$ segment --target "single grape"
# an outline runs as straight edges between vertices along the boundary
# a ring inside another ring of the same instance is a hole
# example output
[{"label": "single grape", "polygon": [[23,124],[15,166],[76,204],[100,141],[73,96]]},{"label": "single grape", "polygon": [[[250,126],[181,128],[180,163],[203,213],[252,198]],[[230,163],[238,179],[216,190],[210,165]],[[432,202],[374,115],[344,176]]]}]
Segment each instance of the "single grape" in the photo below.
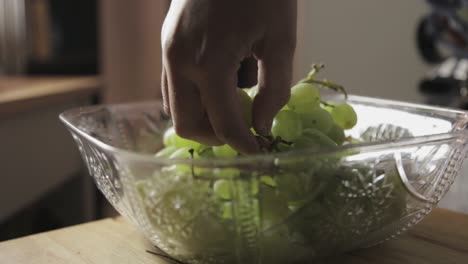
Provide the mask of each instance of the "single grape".
[{"label": "single grape", "polygon": [[214,175],[221,178],[234,178],[240,175],[240,171],[238,169],[232,168],[217,168],[213,170]]},{"label": "single grape", "polygon": [[290,110],[282,110],[274,118],[271,132],[272,132],[273,136],[278,137],[278,136],[287,141],[293,141],[297,138],[302,134],[302,123],[299,116],[294,111]]},{"label": "single grape", "polygon": [[163,136],[163,142],[166,147],[169,146],[173,146],[175,140],[174,140],[176,135],[174,127],[170,127],[170,128],[166,130]]},{"label": "single grape", "polygon": [[315,129],[309,129],[311,128],[303,130],[303,134],[293,142],[292,148],[296,150],[301,149],[312,149],[319,150],[320,148],[327,147],[332,147],[337,145],[334,141],[327,136],[325,135],[321,132]]},{"label": "single grape", "polygon": [[255,180],[256,181],[252,181],[251,184],[251,194],[253,195],[257,195],[259,191],[259,182]]},{"label": "single grape", "polygon": [[215,146],[212,148],[213,150],[214,155],[217,157],[229,158],[230,157],[235,157],[239,154],[233,148],[226,144],[225,145],[219,146]]},{"label": "single grape", "polygon": [[214,151],[213,151],[212,147],[208,147],[210,148],[206,148],[200,151],[199,152],[200,157],[205,158],[211,158],[215,157]]},{"label": "single grape", "polygon": [[324,108],[322,109],[324,109],[330,113],[331,113],[335,105],[333,102],[325,102],[328,104],[326,105],[321,106]]},{"label": "single grape", "polygon": [[197,151],[201,149],[204,146],[198,142],[183,138],[177,135],[175,131],[174,127],[170,127],[164,134],[163,138],[163,142],[166,147],[169,146],[173,146],[179,148],[191,148]]},{"label": "single grape", "polygon": [[339,126],[335,124],[331,127],[331,128],[327,135],[329,138],[333,140],[336,144],[341,145],[343,144],[346,138],[345,134],[342,128]]},{"label": "single grape", "polygon": [[258,86],[256,85],[252,87],[248,89],[247,88],[247,93],[252,100],[254,99],[258,92]]},{"label": "single grape", "polygon": [[265,230],[280,223],[286,219],[290,213],[288,206],[288,203],[284,196],[275,189],[269,186],[261,185],[261,193],[262,197],[259,199],[260,207],[260,211],[262,226]]},{"label": "single grape", "polygon": [[306,114],[314,111],[319,108],[320,108],[320,105],[315,103],[303,103],[305,104],[300,104],[296,105],[294,111],[300,114]]},{"label": "single grape", "polygon": [[260,182],[267,185],[272,187],[276,187],[277,185],[276,181],[270,176],[265,175],[260,177]]},{"label": "single grape", "polygon": [[232,198],[231,191],[231,185],[229,181],[227,180],[222,179],[216,181],[213,186],[213,189],[217,196],[221,198],[226,200],[230,200]]},{"label": "single grape", "polygon": [[237,89],[239,98],[241,105],[242,110],[244,118],[244,119],[249,127],[251,127],[252,123],[252,103],[253,103],[252,99],[247,93],[247,92],[242,89]]},{"label": "single grape", "polygon": [[288,105],[289,109],[294,110],[299,107],[303,108],[305,105],[309,108],[314,108],[319,105],[320,101],[320,94],[318,89],[313,85],[305,83],[301,83],[292,87],[291,92],[291,96],[289,100]]},{"label": "single grape", "polygon": [[177,149],[175,146],[169,146],[162,149],[155,154],[155,157],[167,157],[167,158],[171,156]]},{"label": "single grape", "polygon": [[357,115],[353,108],[349,104],[345,103],[341,103],[343,104],[336,105],[333,109],[331,113],[334,120],[336,124],[338,124],[341,128],[346,129],[350,129],[354,127],[356,125],[357,121]]},{"label": "single grape", "polygon": [[[164,168],[162,169],[166,172],[187,173],[192,173],[192,165],[188,164],[175,164]],[[185,148],[181,148],[177,150],[168,157],[171,159],[192,159],[192,155],[190,151],[191,149],[186,147]],[[202,169],[200,168],[194,168],[194,173],[198,174],[201,173]],[[195,159],[199,158],[199,155],[195,152],[193,152],[193,159]]]},{"label": "single grape", "polygon": [[233,212],[232,202],[224,202],[222,206],[222,218],[226,220],[232,219],[233,217],[233,215],[232,210]]},{"label": "single grape", "polygon": [[315,108],[315,109],[308,113],[301,113],[300,115],[302,123],[304,129],[311,128],[316,129],[326,134],[328,133],[333,125],[333,118],[330,113],[320,107]]},{"label": "single grape", "polygon": [[[170,155],[169,159],[190,159],[192,158],[191,149],[187,147],[183,147],[178,149]],[[199,158],[199,155],[195,152],[193,152],[193,157],[194,159]]]}]

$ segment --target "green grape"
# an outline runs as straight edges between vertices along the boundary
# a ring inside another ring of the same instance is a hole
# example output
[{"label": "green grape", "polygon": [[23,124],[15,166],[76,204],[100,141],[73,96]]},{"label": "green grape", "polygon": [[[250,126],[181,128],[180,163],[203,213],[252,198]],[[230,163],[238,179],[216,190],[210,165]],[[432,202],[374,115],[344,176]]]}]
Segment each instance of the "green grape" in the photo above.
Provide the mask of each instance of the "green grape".
[{"label": "green grape", "polygon": [[265,175],[260,177],[260,182],[261,182],[266,185],[273,187],[276,187],[277,185],[276,181],[270,176]]},{"label": "green grape", "polygon": [[289,100],[288,105],[289,109],[297,111],[296,108],[299,107],[303,108],[305,105],[309,108],[314,108],[319,105],[320,101],[320,94],[317,88],[313,85],[305,83],[301,83],[292,87],[291,92],[291,96]]},{"label": "green grape", "polygon": [[233,211],[232,202],[224,202],[222,206],[222,218],[226,220],[232,219],[233,218],[232,209]]},{"label": "green grape", "polygon": [[328,133],[333,125],[333,118],[330,113],[320,107],[315,108],[315,109],[308,113],[301,113],[300,115],[303,126],[304,129],[311,128],[316,129],[326,134]]},{"label": "green grape", "polygon": [[[178,149],[169,156],[170,159],[191,159],[192,157],[192,155],[190,151],[191,149],[188,147],[184,147]],[[193,152],[193,157],[194,159],[199,158],[199,155],[195,152]]]},{"label": "green grape", "polygon": [[257,85],[252,87],[248,89],[247,88],[247,93],[252,100],[253,100],[258,93],[258,87]]},{"label": "green grape", "polygon": [[247,92],[242,89],[237,89],[242,110],[244,118],[244,119],[249,127],[251,127],[252,123],[252,103],[253,103],[252,99],[247,93]]},{"label": "green grape", "polygon": [[163,138],[163,142],[166,147],[169,146],[173,146],[179,148],[191,148],[197,151],[201,149],[203,145],[197,142],[187,139],[181,137],[176,134],[174,127],[170,127],[164,134]]},{"label": "green grape", "polygon": [[327,105],[323,105],[322,108],[329,112],[330,113],[331,113],[335,105],[335,104],[331,102],[327,102],[326,101]]},{"label": "green grape", "polygon": [[171,156],[177,149],[175,146],[170,146],[162,149],[155,154],[155,157],[167,157],[167,158]]},{"label": "green grape", "polygon": [[261,190],[261,194],[262,196],[259,202],[260,202],[261,218],[263,228],[267,229],[280,223],[286,219],[290,213],[290,211],[288,207],[288,203],[284,196],[275,189],[268,186],[262,185]]},{"label": "green grape", "polygon": [[320,106],[319,104],[311,103],[307,103],[303,104],[300,104],[296,105],[294,111],[300,114],[306,114],[314,111],[319,108],[320,108]]},{"label": "green grape", "polygon": [[[164,168],[163,170],[167,172],[186,173],[191,173],[192,171],[192,165],[188,164],[176,164]],[[168,157],[171,159],[190,159],[192,158],[192,154],[190,152],[190,148],[180,148],[173,153]],[[202,172],[203,171],[199,168],[194,168],[194,173],[198,174]],[[193,152],[193,158],[195,159],[199,158],[199,155],[195,152]]]},{"label": "green grape", "polygon": [[213,189],[217,196],[221,198],[222,199],[229,200],[232,198],[231,191],[231,185],[229,181],[227,180],[222,179],[216,181],[213,186]]},{"label": "green grape", "polygon": [[324,147],[332,147],[337,145],[334,141],[327,136],[325,135],[321,132],[315,129],[309,129],[311,128],[303,130],[303,135],[298,138],[293,142],[293,146],[291,147],[295,150],[302,149],[313,149],[317,150]]},{"label": "green grape", "polygon": [[214,155],[217,157],[229,158],[230,157],[235,157],[239,154],[233,148],[226,144],[225,145],[219,146],[215,146],[212,148],[213,150]]},{"label": "green grape", "polygon": [[329,138],[333,140],[336,144],[341,145],[343,144],[346,138],[346,137],[342,128],[339,126],[335,124],[331,127],[331,128],[327,135]]},{"label": "green grape", "polygon": [[223,178],[234,178],[240,175],[240,171],[238,169],[232,168],[216,168],[213,173],[218,177]]},{"label": "green grape", "polygon": [[256,181],[252,181],[251,186],[251,194],[253,195],[257,195],[259,191],[259,185],[258,181],[254,180]]},{"label": "green grape", "polygon": [[346,129],[350,129],[354,127],[356,125],[357,121],[357,115],[353,108],[349,104],[345,103],[341,103],[343,104],[336,105],[333,109],[331,113],[336,124],[338,124],[341,128]]},{"label": "green grape", "polygon": [[209,148],[206,148],[200,151],[199,152],[200,157],[205,158],[211,158],[215,157],[215,155],[213,150],[210,146]]},{"label": "green grape", "polygon": [[336,143],[323,133],[322,132],[315,129],[304,129],[303,132],[303,136],[304,136],[319,143],[324,146],[336,146]]},{"label": "green grape", "polygon": [[257,198],[253,198],[252,201],[252,211],[255,212],[254,215],[254,220],[256,225],[259,226],[260,226],[260,207],[259,200]]},{"label": "green grape", "polygon": [[294,111],[290,110],[282,110],[274,118],[271,132],[272,132],[273,136],[278,137],[278,136],[287,141],[293,141],[297,138],[302,134],[302,124],[299,116]]}]

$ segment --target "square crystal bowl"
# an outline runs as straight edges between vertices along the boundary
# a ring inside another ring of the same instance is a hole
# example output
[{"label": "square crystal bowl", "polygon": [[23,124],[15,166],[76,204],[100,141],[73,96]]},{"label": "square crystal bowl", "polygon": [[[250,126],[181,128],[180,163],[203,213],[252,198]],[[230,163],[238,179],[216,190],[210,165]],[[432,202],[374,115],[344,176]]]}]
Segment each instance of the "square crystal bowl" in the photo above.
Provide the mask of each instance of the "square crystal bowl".
[{"label": "square crystal bowl", "polygon": [[162,103],[152,102],[118,105],[103,105],[74,109],[61,114],[60,118],[70,131],[97,186],[119,213],[126,217],[156,246],[173,258],[183,263],[295,263],[377,244],[400,234],[420,221],[445,195],[461,167],[467,151],[467,127],[468,116],[466,112],[364,97],[350,96],[348,102],[353,105],[358,115],[358,124],[346,133],[360,142],[331,149],[314,149],[298,152],[270,154],[225,159],[213,158],[174,160],[154,157],[154,153],[163,148],[162,137],[165,130],[171,126],[171,120],[162,112]]}]

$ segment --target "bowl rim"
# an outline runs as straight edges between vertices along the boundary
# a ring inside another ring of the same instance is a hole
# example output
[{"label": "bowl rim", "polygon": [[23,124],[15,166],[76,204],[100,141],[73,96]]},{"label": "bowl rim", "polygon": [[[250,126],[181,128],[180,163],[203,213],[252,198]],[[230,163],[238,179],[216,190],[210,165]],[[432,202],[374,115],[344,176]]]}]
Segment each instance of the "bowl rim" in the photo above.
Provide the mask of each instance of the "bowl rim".
[{"label": "bowl rim", "polygon": [[80,114],[84,112],[90,112],[109,107],[120,106],[124,107],[151,104],[161,104],[161,101],[146,101],[130,103],[104,104],[74,108],[63,112],[59,115],[59,119],[70,130],[78,134],[101,149],[124,159],[142,162],[148,162],[163,166],[178,164],[182,164],[193,165],[203,167],[226,167],[247,166],[253,163],[257,165],[269,165],[276,162],[279,159],[284,160],[291,159],[321,157],[347,151],[357,150],[362,153],[394,150],[400,148],[407,148],[419,145],[423,143],[434,143],[460,139],[468,140],[468,111],[459,110],[451,108],[438,107],[421,104],[412,103],[376,98],[353,95],[349,95],[347,101],[350,102],[363,103],[380,107],[385,106],[389,108],[402,107],[417,110],[429,110],[447,114],[453,114],[462,116],[457,121],[450,132],[405,138],[393,140],[352,144],[337,147],[325,148],[318,150],[304,150],[291,152],[269,153],[265,153],[227,158],[212,157],[204,159],[171,159],[163,157],[155,157],[154,154],[140,153],[110,145],[92,136],[73,125],[68,117],[72,115]]}]

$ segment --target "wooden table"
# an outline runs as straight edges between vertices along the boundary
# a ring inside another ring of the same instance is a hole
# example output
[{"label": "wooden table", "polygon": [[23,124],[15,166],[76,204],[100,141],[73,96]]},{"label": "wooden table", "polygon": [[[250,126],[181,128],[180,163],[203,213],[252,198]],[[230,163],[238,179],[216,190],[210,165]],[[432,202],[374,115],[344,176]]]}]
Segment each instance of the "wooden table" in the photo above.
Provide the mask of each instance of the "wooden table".
[{"label": "wooden table", "polygon": [[93,94],[97,94],[99,89],[102,84],[100,78],[95,76],[65,77],[34,77],[22,76],[10,77],[0,76],[0,118],[28,110],[32,110],[40,106],[45,106],[66,100],[74,100],[89,96]]},{"label": "wooden table", "polygon": [[[49,194],[68,181],[77,177],[83,173],[83,164],[76,145],[68,132],[59,120],[58,115],[66,110],[92,104],[95,95],[100,93],[102,84],[100,76],[19,76],[0,76],[0,166],[2,173],[2,180],[0,184],[0,222],[10,219],[20,212],[32,205],[42,201]],[[85,219],[91,219],[94,215],[94,202],[91,195],[80,194],[81,188],[71,189],[70,197],[74,197],[82,209]],[[84,220],[71,217],[69,211],[78,210],[73,205],[68,208],[61,206],[47,206],[62,223],[77,223]],[[95,187],[90,177],[82,177],[84,189],[93,195]],[[18,223],[18,229],[28,231],[27,227],[21,227]],[[15,234],[13,226],[11,233]]]},{"label": "wooden table", "polygon": [[[63,229],[41,234],[34,235],[0,243],[0,263],[16,263],[53,264],[58,263],[121,264],[126,263],[137,264],[157,264],[170,263],[157,256],[147,253],[146,250],[154,250],[151,244],[145,240],[141,234],[123,218],[116,217]],[[468,215],[453,212],[441,209],[435,209],[427,218],[405,235],[379,246],[350,253],[346,255],[324,261],[322,264],[354,263],[361,264],[379,263],[384,264],[464,264],[468,263]]]}]

